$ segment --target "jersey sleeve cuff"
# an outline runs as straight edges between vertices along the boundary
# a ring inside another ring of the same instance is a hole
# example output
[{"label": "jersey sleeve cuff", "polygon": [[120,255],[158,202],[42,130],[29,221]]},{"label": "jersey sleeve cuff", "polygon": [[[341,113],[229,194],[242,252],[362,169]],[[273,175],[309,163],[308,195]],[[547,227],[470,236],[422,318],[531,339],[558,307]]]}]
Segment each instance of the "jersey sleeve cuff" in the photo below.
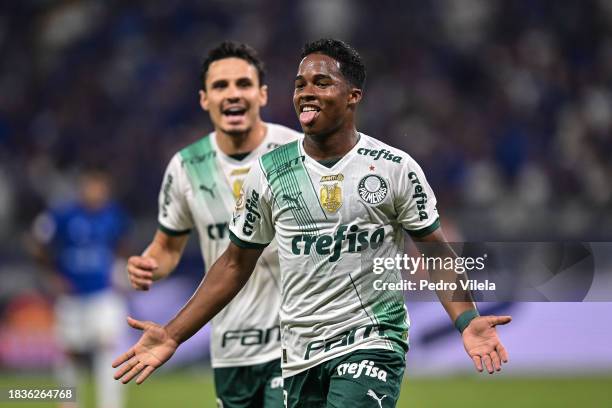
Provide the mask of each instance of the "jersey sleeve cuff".
[{"label": "jersey sleeve cuff", "polygon": [[158,224],[158,229],[164,233],[170,236],[179,236],[189,234],[191,231],[191,229],[181,230],[176,230],[168,228],[161,224]]},{"label": "jersey sleeve cuff", "polygon": [[230,234],[229,236],[231,241],[237,246],[241,248],[250,249],[263,249],[269,245],[269,243],[261,244],[263,243],[258,243],[248,242],[243,240],[238,237],[230,230]]},{"label": "jersey sleeve cuff", "polygon": [[433,223],[426,227],[418,230],[411,230],[405,229],[405,230],[411,237],[420,238],[429,235],[440,227],[440,223],[439,216]]}]

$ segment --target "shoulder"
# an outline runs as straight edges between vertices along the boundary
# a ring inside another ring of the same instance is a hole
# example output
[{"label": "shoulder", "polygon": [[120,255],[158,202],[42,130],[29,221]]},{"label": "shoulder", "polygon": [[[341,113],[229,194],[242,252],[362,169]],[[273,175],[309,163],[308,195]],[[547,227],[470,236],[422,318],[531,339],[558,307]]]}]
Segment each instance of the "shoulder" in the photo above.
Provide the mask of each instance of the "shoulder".
[{"label": "shoulder", "polygon": [[173,158],[173,161],[176,157],[181,163],[186,162],[195,162],[204,161],[215,156],[216,153],[212,143],[211,133],[194,142],[181,149]]},{"label": "shoulder", "polygon": [[357,155],[368,157],[371,160],[380,164],[396,164],[398,168],[413,167],[417,165],[416,162],[409,154],[402,150],[394,147],[370,136],[361,133],[365,139],[357,150]]},{"label": "shoulder", "polygon": [[269,152],[266,153],[260,157],[259,162],[263,172],[268,175],[276,169],[286,166],[294,161],[299,160],[300,154],[299,144],[301,139],[299,139],[282,145]]}]

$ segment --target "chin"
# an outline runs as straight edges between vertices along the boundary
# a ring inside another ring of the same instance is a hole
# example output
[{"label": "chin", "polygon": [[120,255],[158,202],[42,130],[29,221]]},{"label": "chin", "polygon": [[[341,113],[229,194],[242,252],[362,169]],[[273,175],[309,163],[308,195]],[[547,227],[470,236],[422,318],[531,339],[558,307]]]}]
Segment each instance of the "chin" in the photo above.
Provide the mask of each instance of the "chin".
[{"label": "chin", "polygon": [[224,133],[225,133],[231,136],[241,136],[249,132],[251,128],[246,126],[238,126],[234,127],[227,127],[223,129]]},{"label": "chin", "polygon": [[333,129],[322,129],[315,127],[308,127],[306,128],[302,127],[304,134],[314,137],[319,138],[325,138],[331,135],[335,130]]}]

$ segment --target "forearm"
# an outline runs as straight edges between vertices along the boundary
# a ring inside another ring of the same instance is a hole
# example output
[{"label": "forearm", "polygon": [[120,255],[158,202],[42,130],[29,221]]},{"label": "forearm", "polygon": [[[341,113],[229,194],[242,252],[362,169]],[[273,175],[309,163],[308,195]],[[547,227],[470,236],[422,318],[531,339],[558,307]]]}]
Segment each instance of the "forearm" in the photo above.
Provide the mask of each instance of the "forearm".
[{"label": "forearm", "polygon": [[179,312],[166,326],[169,335],[180,344],[192,336],[228,304],[238,293],[248,280],[252,272],[260,252],[259,251],[254,259],[241,260],[232,255],[232,251],[228,248],[224,253],[213,265],[192,297]]},{"label": "forearm", "polygon": [[[461,283],[467,280],[467,272],[459,273],[454,268],[446,268],[442,266],[433,268],[428,270],[431,281],[442,282],[448,284],[454,283],[454,290],[437,290],[436,293],[440,302],[453,322],[463,313],[470,310],[476,310],[476,306],[470,290],[464,289]],[[430,235],[421,239],[415,240],[415,243],[422,254],[427,254],[428,257],[445,260],[450,258],[455,259],[457,255],[447,241],[442,231],[439,229]],[[442,285],[449,288],[452,285]],[[446,265],[446,262],[439,263]],[[455,265],[454,261],[451,265]]]},{"label": "forearm", "polygon": [[[430,279],[437,282],[442,281],[445,283],[455,283],[455,290],[437,290],[436,293],[440,302],[449,316],[454,323],[461,314],[469,310],[475,310],[476,306],[470,290],[464,289],[461,283],[466,281],[467,277],[466,273],[457,273],[453,268],[442,268],[429,271]],[[449,245],[445,243],[440,245],[438,256],[443,259],[456,258],[456,254]]]}]

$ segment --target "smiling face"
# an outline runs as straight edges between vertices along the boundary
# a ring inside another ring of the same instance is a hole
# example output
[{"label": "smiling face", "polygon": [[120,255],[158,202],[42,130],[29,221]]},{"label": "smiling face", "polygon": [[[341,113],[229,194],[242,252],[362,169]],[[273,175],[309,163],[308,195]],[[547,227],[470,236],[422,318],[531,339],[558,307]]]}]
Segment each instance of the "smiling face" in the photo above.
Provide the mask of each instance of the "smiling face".
[{"label": "smiling face", "polygon": [[354,127],[353,120],[354,108],[361,98],[361,90],[352,86],[342,75],[339,62],[327,55],[315,53],[308,55],[301,61],[295,81],[295,86],[293,100],[294,106],[304,133],[311,135],[329,135],[346,126]]},{"label": "smiling face", "polygon": [[220,131],[230,135],[241,135],[249,132],[260,119],[260,108],[267,104],[267,87],[259,84],[257,68],[241,58],[230,57],[215,61],[209,65],[205,80],[205,90],[200,91],[200,103],[203,109],[208,111],[216,131]]}]

